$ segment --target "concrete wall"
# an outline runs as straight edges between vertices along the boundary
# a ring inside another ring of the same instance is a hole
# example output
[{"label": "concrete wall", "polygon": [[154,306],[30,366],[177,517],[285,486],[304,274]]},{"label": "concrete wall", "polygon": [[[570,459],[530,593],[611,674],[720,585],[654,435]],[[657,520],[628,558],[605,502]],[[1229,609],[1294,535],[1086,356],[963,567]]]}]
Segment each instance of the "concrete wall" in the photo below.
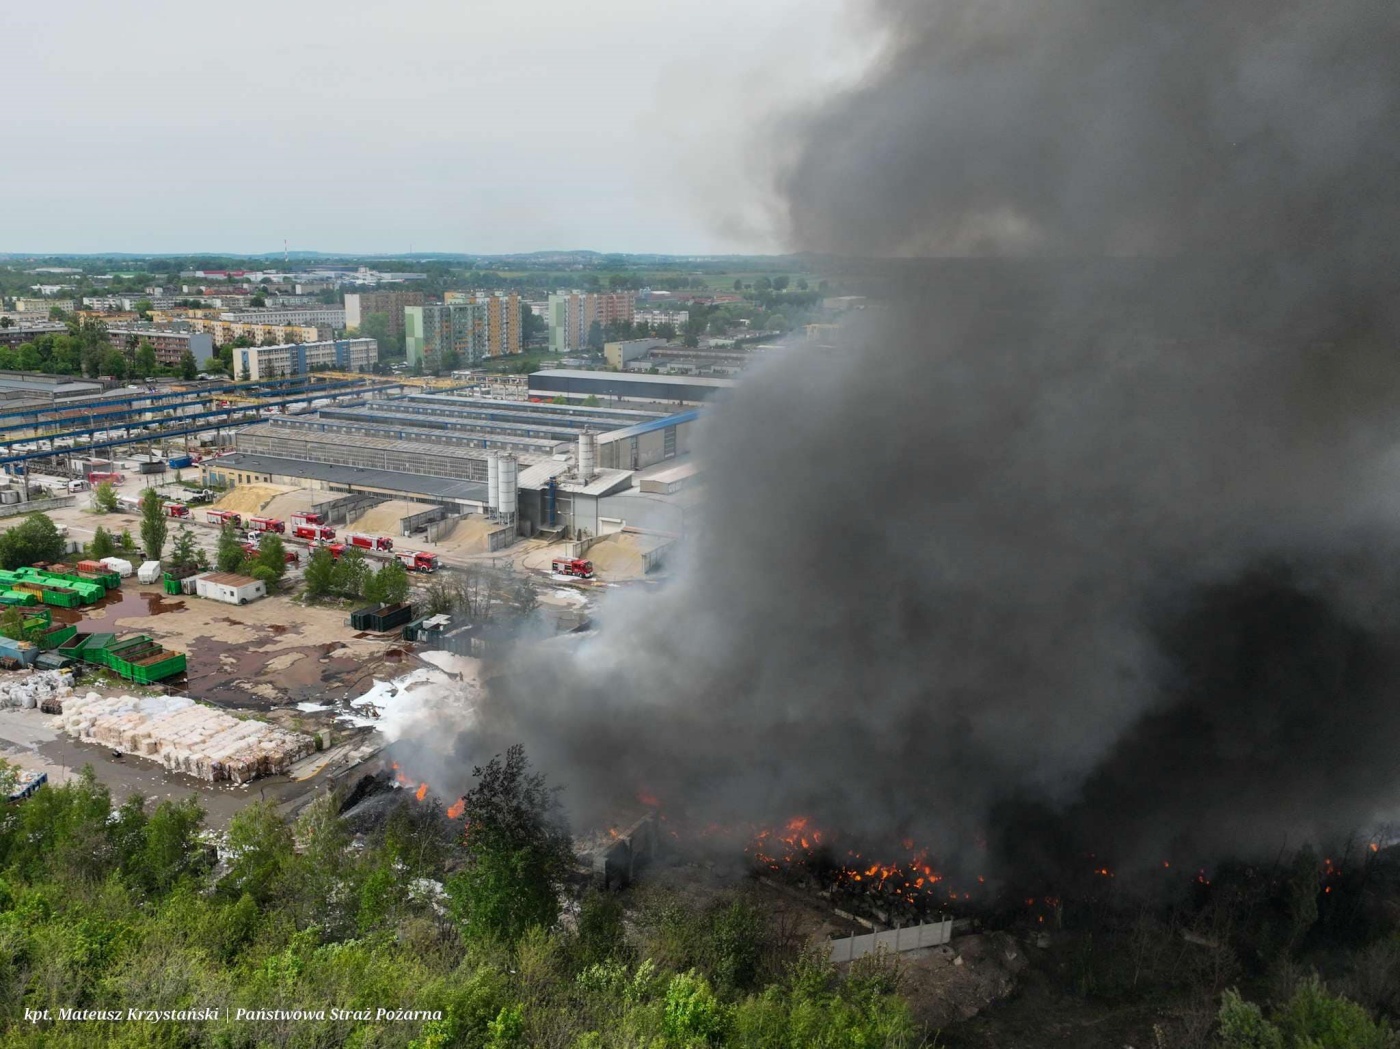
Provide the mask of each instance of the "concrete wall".
[{"label": "concrete wall", "polygon": [[937,921],[924,923],[913,927],[855,936],[829,942],[830,958],[831,962],[847,962],[882,950],[892,953],[896,953],[945,944],[951,940],[953,923],[951,917]]}]

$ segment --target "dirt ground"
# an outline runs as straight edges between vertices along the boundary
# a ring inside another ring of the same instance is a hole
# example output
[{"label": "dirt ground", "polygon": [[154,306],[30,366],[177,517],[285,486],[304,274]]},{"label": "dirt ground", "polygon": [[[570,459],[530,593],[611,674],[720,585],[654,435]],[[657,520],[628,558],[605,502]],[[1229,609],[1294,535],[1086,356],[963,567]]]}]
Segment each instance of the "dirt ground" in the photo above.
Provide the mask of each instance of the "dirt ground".
[{"label": "dirt ground", "polygon": [[123,599],[118,608],[98,607],[86,611],[86,619],[109,620],[121,629],[149,634],[168,648],[188,653],[187,690],[193,697],[223,706],[268,711],[305,701],[358,695],[377,672],[403,659],[404,652],[397,638],[361,634],[349,628],[346,610],[303,606],[278,595],[238,607],[195,597],[166,598],[157,586],[142,587],[129,580],[122,585]]}]

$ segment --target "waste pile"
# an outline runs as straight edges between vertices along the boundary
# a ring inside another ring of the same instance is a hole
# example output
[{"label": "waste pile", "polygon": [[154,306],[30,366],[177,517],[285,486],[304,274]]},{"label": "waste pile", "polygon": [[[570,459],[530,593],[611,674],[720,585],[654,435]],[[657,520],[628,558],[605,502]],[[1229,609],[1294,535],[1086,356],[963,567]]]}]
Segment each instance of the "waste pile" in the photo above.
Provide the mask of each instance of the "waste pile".
[{"label": "waste pile", "polygon": [[53,709],[62,705],[63,701],[72,696],[73,675],[66,671],[38,671],[18,676],[0,676],[0,709]]}]

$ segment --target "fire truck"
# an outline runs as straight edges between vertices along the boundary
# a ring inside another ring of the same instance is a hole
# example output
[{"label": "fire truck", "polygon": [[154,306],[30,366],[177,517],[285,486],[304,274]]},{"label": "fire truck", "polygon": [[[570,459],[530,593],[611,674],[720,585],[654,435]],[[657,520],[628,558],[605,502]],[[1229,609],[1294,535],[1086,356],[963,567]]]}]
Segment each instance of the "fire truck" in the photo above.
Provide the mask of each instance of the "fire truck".
[{"label": "fire truck", "polygon": [[326,525],[325,517],[321,513],[313,511],[302,511],[291,514],[291,519],[294,524]]},{"label": "fire truck", "polygon": [[162,512],[167,516],[173,518],[189,518],[191,514],[188,506],[184,504],[176,502],[166,502],[162,504]]},{"label": "fire truck", "polygon": [[427,573],[435,572],[439,566],[437,555],[425,552],[415,552],[403,551],[395,554],[396,558],[411,571]]},{"label": "fire truck", "polygon": [[[245,554],[250,557],[257,557],[261,552],[260,547],[251,542],[242,544],[242,548]],[[299,563],[299,556],[296,551],[289,549],[284,549],[284,559],[286,563],[294,565]]]},{"label": "fire truck", "polygon": [[285,533],[285,523],[279,519],[272,518],[252,517],[248,522],[248,527],[251,531]]},{"label": "fire truck", "polygon": [[292,523],[292,534],[296,538],[312,541],[326,541],[333,540],[336,536],[334,529],[328,526],[312,523],[305,523],[294,517]]},{"label": "fire truck", "polygon": [[108,472],[94,471],[87,474],[88,483],[94,486],[104,482],[109,482],[116,486],[124,485],[125,475],[118,472]]},{"label": "fire truck", "polygon": [[345,538],[352,545],[364,549],[380,551],[393,551],[393,545],[392,538],[355,533],[350,533]]},{"label": "fire truck", "polygon": [[237,512],[224,510],[209,510],[206,514],[206,520],[210,523],[221,527],[226,524],[230,524],[236,528],[241,528],[243,523],[241,515]]},{"label": "fire truck", "polygon": [[571,559],[562,558],[552,560],[552,570],[554,574],[587,579],[594,578],[594,568],[591,561],[583,559]]}]

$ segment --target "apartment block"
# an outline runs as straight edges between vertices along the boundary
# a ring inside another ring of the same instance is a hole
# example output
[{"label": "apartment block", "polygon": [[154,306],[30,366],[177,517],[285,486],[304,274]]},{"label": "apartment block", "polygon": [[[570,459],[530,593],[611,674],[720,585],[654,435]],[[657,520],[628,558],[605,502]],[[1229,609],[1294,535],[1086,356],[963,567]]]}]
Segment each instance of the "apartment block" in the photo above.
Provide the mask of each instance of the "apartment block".
[{"label": "apartment block", "polygon": [[406,352],[408,363],[432,372],[448,365],[455,367],[475,363],[486,358],[519,353],[521,348],[521,330],[519,300],[516,294],[491,295],[472,293],[456,293],[456,300],[437,305],[411,306],[404,310]]},{"label": "apartment block", "polygon": [[377,291],[344,294],[345,324],[347,328],[359,329],[367,316],[379,313],[387,315],[390,332],[401,337],[404,333],[404,312],[407,307],[422,307],[425,303],[424,293],[414,291]]},{"label": "apartment block", "polygon": [[246,338],[258,343],[272,341],[279,344],[302,342],[311,343],[325,341],[333,334],[329,328],[304,325],[291,325],[235,322],[205,317],[189,316],[178,322],[183,326],[188,326],[190,330],[209,334],[217,345],[221,346],[241,338]]},{"label": "apartment block", "polygon": [[546,321],[549,327],[549,349],[556,353],[575,351],[586,347],[592,326],[596,323],[604,328],[616,321],[633,322],[635,315],[635,292],[588,293],[579,291],[550,293]]},{"label": "apartment block", "polygon": [[374,338],[353,338],[349,339],[244,348],[234,350],[234,369],[236,379],[254,381],[304,374],[316,368],[328,367],[335,370],[350,371],[368,370],[378,359],[378,344]]},{"label": "apartment block", "polygon": [[157,361],[163,365],[178,365],[186,352],[191,353],[197,362],[202,362],[213,356],[213,341],[210,335],[191,331],[181,331],[136,325],[121,327],[108,327],[107,336],[112,345],[121,348],[148,341],[154,349]]}]

